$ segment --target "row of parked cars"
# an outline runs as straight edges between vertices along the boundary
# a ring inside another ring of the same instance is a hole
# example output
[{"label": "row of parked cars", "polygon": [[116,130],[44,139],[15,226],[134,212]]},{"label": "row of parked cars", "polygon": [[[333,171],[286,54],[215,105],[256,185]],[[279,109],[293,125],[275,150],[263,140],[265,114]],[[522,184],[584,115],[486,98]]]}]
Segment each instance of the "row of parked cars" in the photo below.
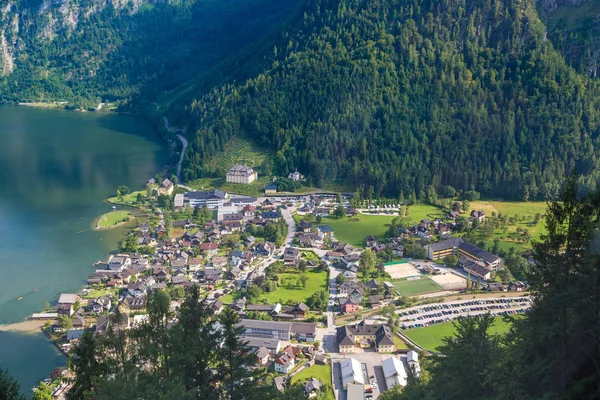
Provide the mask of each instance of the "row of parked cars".
[{"label": "row of parked cars", "polygon": [[[423,327],[445,322],[448,322],[454,319],[447,316],[445,317],[439,312],[439,318],[432,319],[426,322],[408,323],[403,323],[399,326],[404,330],[409,329]],[[505,310],[498,312],[491,312],[490,315],[495,317],[496,316],[508,315],[524,313],[532,307],[529,306],[517,309]],[[471,318],[476,316],[468,314],[460,317],[467,318]]]},{"label": "row of parked cars", "polygon": [[447,310],[465,307],[466,306],[479,306],[516,303],[523,304],[530,303],[531,299],[527,297],[521,297],[519,298],[502,298],[494,299],[474,300],[457,303],[441,304],[430,305],[405,311],[398,313],[399,316],[406,316],[419,314],[426,312],[441,310]]}]

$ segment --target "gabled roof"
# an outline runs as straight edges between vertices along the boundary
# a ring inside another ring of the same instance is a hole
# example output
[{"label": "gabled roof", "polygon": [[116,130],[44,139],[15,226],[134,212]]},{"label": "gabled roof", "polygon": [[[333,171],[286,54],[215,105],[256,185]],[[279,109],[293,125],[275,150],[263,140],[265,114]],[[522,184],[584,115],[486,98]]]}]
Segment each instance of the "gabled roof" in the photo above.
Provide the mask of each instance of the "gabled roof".
[{"label": "gabled roof", "polygon": [[365,384],[364,376],[361,367],[360,362],[352,358],[341,360],[340,364],[342,381],[344,387],[351,383],[356,382],[363,384]]},{"label": "gabled roof", "polygon": [[376,333],[376,342],[377,346],[383,345],[387,346],[395,344],[393,338],[391,330],[388,325],[380,325]]},{"label": "gabled roof", "polygon": [[398,358],[394,357],[390,357],[390,358],[383,360],[382,364],[384,376],[386,381],[386,385],[389,389],[395,385],[406,386],[407,382],[407,374],[405,370],[404,365]]},{"label": "gabled roof", "polygon": [[256,356],[260,359],[262,359],[270,355],[271,353],[271,351],[265,347],[264,346],[260,346],[255,352]]},{"label": "gabled roof", "polygon": [[459,249],[473,255],[478,258],[484,260],[489,263],[493,263],[498,261],[499,257],[484,250],[468,242],[464,242],[459,245]]},{"label": "gabled roof", "polygon": [[338,345],[343,346],[352,346],[355,344],[354,340],[354,336],[352,332],[348,327],[349,326],[341,326],[343,327],[338,327],[336,330],[336,336],[338,344]]},{"label": "gabled roof", "polygon": [[311,377],[304,385],[304,390],[306,394],[309,394],[315,391],[319,391],[323,387],[323,383],[319,380],[314,378],[315,377]]},{"label": "gabled roof", "polygon": [[330,226],[326,225],[321,225],[317,227],[321,232],[328,233],[333,232],[333,230]]}]

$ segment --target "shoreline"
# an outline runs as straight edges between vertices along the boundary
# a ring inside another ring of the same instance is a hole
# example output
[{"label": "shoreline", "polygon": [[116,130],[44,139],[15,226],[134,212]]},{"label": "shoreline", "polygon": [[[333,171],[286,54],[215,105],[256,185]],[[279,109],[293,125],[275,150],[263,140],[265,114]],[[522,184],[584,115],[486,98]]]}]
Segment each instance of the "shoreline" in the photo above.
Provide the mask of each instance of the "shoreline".
[{"label": "shoreline", "polygon": [[8,331],[16,332],[25,333],[29,334],[36,333],[42,330],[42,329],[46,323],[46,320],[33,320],[27,319],[23,321],[15,323],[7,324],[0,325],[0,332],[10,332]]},{"label": "shoreline", "polygon": [[136,217],[135,216],[131,216],[129,220],[120,222],[114,225],[106,227],[100,227],[99,225],[100,219],[106,214],[103,214],[103,215],[97,218],[96,219],[93,224],[94,228],[93,229],[98,231],[109,230],[121,227],[126,225],[134,221],[135,221]]}]

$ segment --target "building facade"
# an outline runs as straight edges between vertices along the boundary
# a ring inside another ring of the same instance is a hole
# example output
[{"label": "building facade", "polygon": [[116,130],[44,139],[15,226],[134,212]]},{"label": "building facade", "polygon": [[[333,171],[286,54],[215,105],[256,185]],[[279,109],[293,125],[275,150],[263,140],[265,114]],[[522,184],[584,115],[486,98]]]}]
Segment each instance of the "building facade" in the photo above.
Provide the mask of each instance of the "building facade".
[{"label": "building facade", "polygon": [[230,183],[247,184],[251,183],[258,179],[258,176],[256,171],[249,167],[244,165],[236,165],[230,169],[226,176],[226,182]]},{"label": "building facade", "polygon": [[185,193],[184,198],[184,203],[188,203],[192,208],[206,207],[212,209],[223,206],[229,197],[229,196],[226,192],[216,189],[215,190],[204,192],[189,192]]}]

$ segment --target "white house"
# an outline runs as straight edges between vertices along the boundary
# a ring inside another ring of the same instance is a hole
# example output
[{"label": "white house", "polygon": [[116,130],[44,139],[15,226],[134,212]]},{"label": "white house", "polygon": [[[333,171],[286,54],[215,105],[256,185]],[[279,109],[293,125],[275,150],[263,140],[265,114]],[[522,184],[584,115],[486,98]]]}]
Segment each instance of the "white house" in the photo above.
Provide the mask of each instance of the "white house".
[{"label": "white house", "polygon": [[396,385],[399,385],[403,387],[407,385],[407,374],[405,370],[404,365],[401,360],[395,357],[390,357],[390,358],[383,360],[382,364],[384,376],[386,381],[386,384],[389,389]]},{"label": "white house", "polygon": [[294,172],[289,174],[288,177],[290,179],[294,181],[304,181],[306,177],[297,171]]},{"label": "white house", "polygon": [[294,368],[295,364],[295,357],[291,348],[292,347],[288,347],[281,355],[276,358],[274,365],[275,370],[282,373],[287,374]]},{"label": "white house", "polygon": [[108,262],[108,268],[112,271],[120,271],[127,268],[132,265],[131,260],[128,256],[124,255],[117,255],[115,256],[111,256]]},{"label": "white house", "polygon": [[417,352],[413,350],[410,350],[407,354],[407,360],[409,368],[411,369],[415,377],[419,378],[421,370],[418,358],[419,357]]},{"label": "white house", "polygon": [[354,384],[357,383],[363,385],[365,384],[364,377],[361,367],[360,362],[353,358],[349,358],[343,360],[339,363],[341,371],[341,376],[344,389],[350,384]]}]

